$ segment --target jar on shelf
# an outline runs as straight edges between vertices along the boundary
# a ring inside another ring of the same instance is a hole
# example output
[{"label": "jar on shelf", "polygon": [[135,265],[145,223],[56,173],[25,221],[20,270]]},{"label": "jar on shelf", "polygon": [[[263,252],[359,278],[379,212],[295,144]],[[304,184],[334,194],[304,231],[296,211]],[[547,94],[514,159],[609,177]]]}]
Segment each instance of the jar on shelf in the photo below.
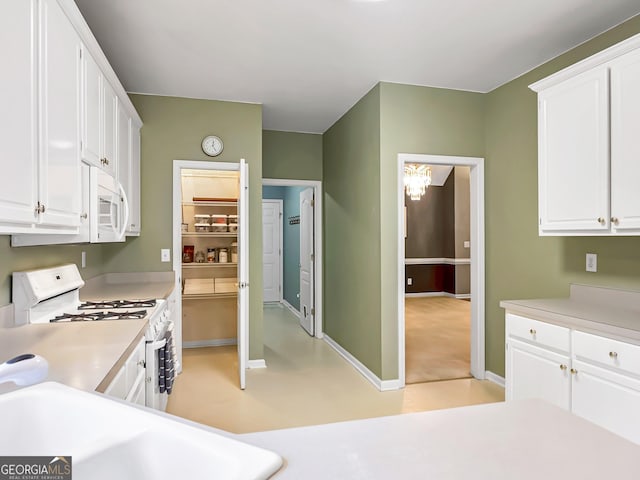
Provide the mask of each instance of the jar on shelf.
[{"label": "jar on shelf", "polygon": [[233,263],[237,263],[238,261],[238,246],[237,242],[232,242],[231,245],[230,249],[231,255],[231,262]]},{"label": "jar on shelf", "polygon": [[196,252],[195,257],[195,262],[198,263],[204,263],[205,261],[205,255],[203,251],[200,250]]},{"label": "jar on shelf", "polygon": [[218,255],[219,263],[228,263],[228,252],[226,248],[220,248],[219,251]]},{"label": "jar on shelf", "polygon": [[207,251],[207,262],[210,263],[215,263],[216,259],[216,249],[214,248],[208,248]]},{"label": "jar on shelf", "polygon": [[192,263],[194,259],[194,246],[192,245],[184,245],[183,248],[183,254],[182,259],[183,263]]}]

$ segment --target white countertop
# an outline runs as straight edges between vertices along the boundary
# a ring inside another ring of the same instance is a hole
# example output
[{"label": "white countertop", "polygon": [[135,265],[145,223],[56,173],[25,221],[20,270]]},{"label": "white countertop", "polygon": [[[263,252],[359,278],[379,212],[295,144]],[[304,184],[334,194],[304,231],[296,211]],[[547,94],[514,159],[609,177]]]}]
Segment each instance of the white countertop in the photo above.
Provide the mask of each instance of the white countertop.
[{"label": "white countertop", "polygon": [[246,434],[237,436],[242,441],[274,451],[285,458],[285,465],[273,479],[338,480],[428,479],[449,480],[473,479],[484,480],[568,480],[637,479],[640,466],[640,447],[572,414],[539,400],[527,400],[408,414],[324,425]]},{"label": "white countertop", "polygon": [[96,301],[114,299],[141,300],[150,299],[166,299],[172,292],[175,286],[175,276],[174,272],[113,273],[104,274],[85,281],[85,286],[80,289],[80,299],[84,301]]},{"label": "white countertop", "polygon": [[507,300],[500,302],[500,306],[508,312],[522,315],[535,319],[571,328],[577,328],[581,330],[640,344],[640,292],[629,291],[599,287],[580,285],[571,285],[570,298]]}]

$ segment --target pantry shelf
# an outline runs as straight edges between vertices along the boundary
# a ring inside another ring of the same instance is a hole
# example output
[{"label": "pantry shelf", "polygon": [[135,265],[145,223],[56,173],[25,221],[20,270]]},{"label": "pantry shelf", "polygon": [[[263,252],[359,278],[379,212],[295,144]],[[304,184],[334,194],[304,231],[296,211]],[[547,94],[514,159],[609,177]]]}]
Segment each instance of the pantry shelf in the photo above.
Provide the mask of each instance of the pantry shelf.
[{"label": "pantry shelf", "polygon": [[208,237],[229,238],[237,238],[237,232],[233,233],[227,232],[182,232],[182,238],[193,237]]},{"label": "pantry shelf", "polygon": [[182,296],[183,300],[194,300],[226,298],[232,298],[237,297],[237,292],[231,292],[229,293],[221,293],[215,294],[217,293],[197,294],[183,294]]},{"label": "pantry shelf", "polygon": [[214,267],[237,266],[237,263],[229,262],[224,263],[214,262],[193,262],[191,263],[183,263],[182,266],[184,268],[199,268]]}]

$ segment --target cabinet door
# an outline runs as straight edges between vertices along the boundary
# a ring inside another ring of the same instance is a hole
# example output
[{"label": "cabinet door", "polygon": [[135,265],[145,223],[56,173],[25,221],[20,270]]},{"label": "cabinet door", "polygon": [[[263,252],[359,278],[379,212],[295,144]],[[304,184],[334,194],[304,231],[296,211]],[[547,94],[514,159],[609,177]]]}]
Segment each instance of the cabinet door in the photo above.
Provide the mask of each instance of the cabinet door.
[{"label": "cabinet door", "polygon": [[130,139],[131,143],[130,158],[130,188],[128,192],[129,196],[129,206],[130,210],[129,221],[129,227],[127,231],[127,235],[139,235],[141,230],[141,214],[140,191],[140,183],[141,179],[140,174],[140,127],[134,121],[130,121]]},{"label": "cabinet door", "polygon": [[640,124],[640,51],[634,51],[619,58],[610,64],[611,70],[611,203],[612,229],[626,233],[630,230],[640,230],[640,189],[637,182],[640,177],[640,137],[638,128]]},{"label": "cabinet door", "polygon": [[40,15],[40,151],[39,199],[45,210],[40,216],[40,223],[47,225],[66,226],[78,226],[80,222],[81,194],[80,183],[80,59],[81,43],[78,35],[56,0],[42,0]]},{"label": "cabinet door", "polygon": [[571,408],[573,413],[601,426],[636,443],[640,443],[640,381],[634,378],[612,372],[575,359],[572,365],[576,373],[572,375],[572,397]]},{"label": "cabinet door", "polygon": [[539,220],[540,234],[607,231],[609,227],[609,165],[608,70],[603,67],[577,76],[539,93]]},{"label": "cabinet door", "polygon": [[6,0],[1,4],[3,13],[0,17],[0,56],[5,66],[0,77],[0,102],[4,114],[0,118],[0,128],[2,132],[2,141],[0,147],[0,223],[33,224],[36,220],[35,208],[37,201],[36,99],[36,4],[35,0]]},{"label": "cabinet door", "polygon": [[117,163],[116,155],[117,149],[117,97],[114,90],[107,80],[103,78],[103,110],[102,147],[103,163],[102,168],[108,173],[114,176],[116,175]]},{"label": "cabinet door", "polygon": [[570,408],[571,381],[568,367],[570,359],[568,355],[563,355],[513,339],[509,337],[507,351],[506,400],[514,400],[532,398],[537,398],[545,400],[567,410]]},{"label": "cabinet door", "polygon": [[117,143],[117,154],[116,158],[117,168],[118,180],[122,186],[127,197],[127,205],[129,209],[129,214],[127,227],[127,231],[130,224],[130,210],[131,206],[130,202],[131,188],[131,172],[130,125],[131,119],[126,111],[118,102],[117,115],[117,133],[116,137]]},{"label": "cabinet door", "polygon": [[82,155],[82,159],[91,164],[102,168],[101,160],[100,142],[102,122],[102,73],[90,53],[85,49],[83,49],[82,59],[83,77],[83,96],[82,101],[83,108]]}]

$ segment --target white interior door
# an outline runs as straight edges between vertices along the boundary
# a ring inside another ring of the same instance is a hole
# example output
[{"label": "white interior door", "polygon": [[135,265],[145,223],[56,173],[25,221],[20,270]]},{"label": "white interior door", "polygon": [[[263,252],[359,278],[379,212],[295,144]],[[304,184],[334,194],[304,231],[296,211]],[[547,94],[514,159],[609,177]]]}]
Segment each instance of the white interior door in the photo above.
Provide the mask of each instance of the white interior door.
[{"label": "white interior door", "polygon": [[282,288],[281,265],[282,251],[281,232],[282,200],[263,200],[262,207],[263,243],[263,302],[278,302],[282,300]]},{"label": "white interior door", "polygon": [[237,344],[240,389],[245,389],[246,383],[246,371],[248,360],[248,325],[249,303],[249,251],[248,240],[249,216],[248,203],[249,199],[248,180],[248,166],[243,158],[241,159],[240,166],[238,203],[238,293]]},{"label": "white interior door", "polygon": [[315,312],[314,303],[314,215],[313,188],[307,188],[300,193],[300,324],[310,335],[314,335],[314,316]]}]

